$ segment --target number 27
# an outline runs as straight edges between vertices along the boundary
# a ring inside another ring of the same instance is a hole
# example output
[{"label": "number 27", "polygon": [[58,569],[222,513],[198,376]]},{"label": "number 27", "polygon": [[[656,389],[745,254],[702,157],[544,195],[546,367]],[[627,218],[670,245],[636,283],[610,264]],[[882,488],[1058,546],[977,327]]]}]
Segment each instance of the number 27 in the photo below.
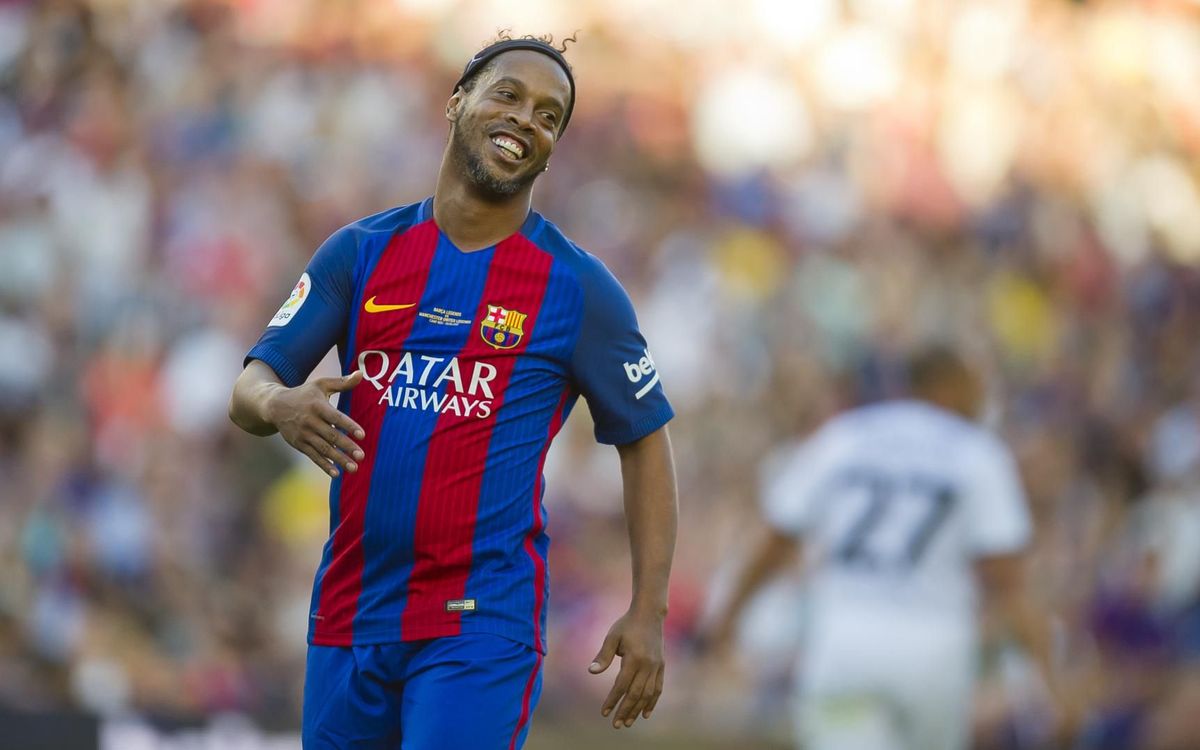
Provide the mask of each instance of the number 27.
[{"label": "number 27", "polygon": [[882,555],[871,544],[877,537],[878,529],[886,523],[891,515],[901,492],[907,497],[925,502],[927,507],[918,517],[907,535],[900,556],[890,561],[892,567],[910,569],[919,563],[939,529],[950,515],[956,501],[955,491],[945,484],[916,480],[903,483],[884,474],[864,472],[852,472],[845,480],[848,484],[862,486],[868,493],[866,504],[850,525],[845,535],[834,551],[835,558],[845,564],[880,567]]}]

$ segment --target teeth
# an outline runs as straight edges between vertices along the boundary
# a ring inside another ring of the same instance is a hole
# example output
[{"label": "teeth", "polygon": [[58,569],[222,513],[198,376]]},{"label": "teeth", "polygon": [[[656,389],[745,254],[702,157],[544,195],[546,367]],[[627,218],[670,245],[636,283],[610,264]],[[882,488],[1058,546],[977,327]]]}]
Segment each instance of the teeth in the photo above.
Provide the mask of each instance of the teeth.
[{"label": "teeth", "polygon": [[501,148],[507,151],[518,159],[523,157],[523,147],[518,143],[511,139],[501,136],[492,137],[492,142]]}]

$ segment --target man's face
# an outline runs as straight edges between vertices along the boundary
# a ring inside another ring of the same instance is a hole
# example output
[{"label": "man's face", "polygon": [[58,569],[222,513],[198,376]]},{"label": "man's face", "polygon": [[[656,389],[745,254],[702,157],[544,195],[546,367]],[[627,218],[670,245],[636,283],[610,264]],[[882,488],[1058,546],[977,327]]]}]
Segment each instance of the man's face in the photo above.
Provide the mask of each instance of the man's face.
[{"label": "man's face", "polygon": [[530,185],[545,168],[556,142],[559,127],[570,99],[570,84],[566,74],[557,63],[545,55],[530,50],[516,50],[500,54],[475,80],[471,92],[458,91],[450,101],[450,110],[454,125],[451,138],[452,153],[471,184],[498,198],[510,197]]}]

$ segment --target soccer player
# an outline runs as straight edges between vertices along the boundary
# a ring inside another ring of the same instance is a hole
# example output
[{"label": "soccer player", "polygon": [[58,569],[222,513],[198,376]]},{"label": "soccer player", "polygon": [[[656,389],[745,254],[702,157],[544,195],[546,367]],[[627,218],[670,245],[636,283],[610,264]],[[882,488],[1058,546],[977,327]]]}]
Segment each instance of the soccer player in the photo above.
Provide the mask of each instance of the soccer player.
[{"label": "soccer player", "polygon": [[[630,608],[611,628],[588,671],[598,675],[619,655],[621,668],[600,711],[619,729],[651,715],[663,687],[663,625],[677,520],[674,468],[666,425],[673,415],[627,295],[606,267],[531,208],[531,192],[570,120],[576,94],[572,72],[559,49],[539,39],[503,39],[484,48],[467,65],[445,107],[450,133],[432,198],[361,219],[337,231],[318,249],[295,288],[249,353],[231,398],[230,418],[253,435],[278,433],[330,475],[331,531],[317,572],[311,608],[302,733],[305,749],[499,750],[522,747],[541,688],[548,586],[542,467],[550,444],[580,395],[588,401],[598,441],[618,446],[632,553],[633,594]],[[316,364],[335,345],[344,376],[304,382]]]},{"label": "soccer player", "polygon": [[739,614],[756,590],[790,560],[802,539],[810,611],[798,674],[797,728],[800,745],[810,750],[957,750],[967,746],[977,640],[976,585],[981,582],[985,600],[1048,675],[1047,628],[1029,606],[1021,582],[1022,550],[1030,540],[1031,524],[1014,460],[1001,441],[970,420],[979,407],[982,389],[978,377],[955,352],[935,346],[916,354],[908,367],[912,398],[859,407],[833,419],[781,460],[781,467],[765,488],[763,503],[769,529],[737,576],[728,603],[714,619],[705,646],[715,651],[728,643]]}]

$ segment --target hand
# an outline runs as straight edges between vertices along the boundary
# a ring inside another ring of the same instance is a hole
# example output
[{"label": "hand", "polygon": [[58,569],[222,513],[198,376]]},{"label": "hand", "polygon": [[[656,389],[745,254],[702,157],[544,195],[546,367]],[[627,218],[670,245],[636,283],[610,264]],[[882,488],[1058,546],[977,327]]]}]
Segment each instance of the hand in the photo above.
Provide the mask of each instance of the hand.
[{"label": "hand", "polygon": [[659,615],[642,615],[630,610],[610,628],[601,648],[588,670],[592,674],[602,674],[611,664],[614,656],[621,656],[621,666],[613,686],[602,706],[601,713],[606,717],[615,711],[613,718],[613,728],[631,727],[640,713],[647,720],[655,707],[663,689],[665,670],[663,651],[663,618]]},{"label": "hand", "polygon": [[1052,681],[1047,676],[1046,683],[1050,706],[1053,713],[1053,722],[1052,737],[1059,746],[1067,746],[1073,744],[1084,728],[1090,713],[1089,704],[1092,702],[1088,695],[1094,685],[1101,684],[1098,676],[1092,675],[1088,681],[1077,681],[1064,675],[1060,675]]},{"label": "hand", "polygon": [[723,616],[699,628],[696,633],[693,640],[693,647],[695,655],[701,658],[718,658],[726,656],[733,644],[735,629],[735,621],[728,617]]},{"label": "hand", "polygon": [[362,372],[358,370],[348,376],[320,378],[291,389],[281,386],[271,392],[266,409],[269,419],[289,445],[307,456],[318,466],[332,477],[337,477],[341,468],[350,472],[356,471],[364,455],[362,450],[348,435],[360,440],[366,435],[363,429],[349,417],[332,406],[329,400],[331,394],[351,390],[362,381]]}]

